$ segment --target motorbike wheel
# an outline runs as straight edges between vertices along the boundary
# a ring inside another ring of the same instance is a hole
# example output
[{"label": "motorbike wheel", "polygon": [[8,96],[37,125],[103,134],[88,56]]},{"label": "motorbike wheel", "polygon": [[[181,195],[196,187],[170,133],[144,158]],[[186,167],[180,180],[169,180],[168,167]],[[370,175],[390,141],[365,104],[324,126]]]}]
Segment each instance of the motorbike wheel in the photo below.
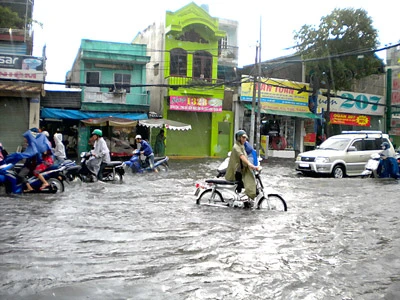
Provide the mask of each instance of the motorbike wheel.
[{"label": "motorbike wheel", "polygon": [[219,191],[214,191],[214,195],[212,192],[212,190],[207,190],[203,192],[196,201],[196,204],[200,205],[211,204],[220,204],[224,202],[222,195]]},{"label": "motorbike wheel", "polygon": [[160,165],[154,168],[159,172],[167,172],[169,168],[167,168],[169,167],[163,164]]},{"label": "motorbike wheel", "polygon": [[61,181],[55,178],[51,178],[47,180],[50,185],[55,192],[55,193],[59,193],[64,192],[64,183]]},{"label": "motorbike wheel", "polygon": [[124,182],[123,181],[123,175],[117,172],[116,171],[114,178],[113,177],[113,182],[120,183]]},{"label": "motorbike wheel", "polygon": [[262,197],[258,202],[256,209],[264,210],[281,211],[287,211],[287,205],[285,201],[280,195],[274,194],[269,194],[268,197]]}]

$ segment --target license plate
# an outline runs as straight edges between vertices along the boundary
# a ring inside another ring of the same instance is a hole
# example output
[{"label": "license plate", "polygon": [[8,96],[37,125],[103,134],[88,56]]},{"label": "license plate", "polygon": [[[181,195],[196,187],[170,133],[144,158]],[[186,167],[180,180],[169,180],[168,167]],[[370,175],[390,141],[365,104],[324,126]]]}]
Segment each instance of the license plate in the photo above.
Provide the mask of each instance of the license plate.
[{"label": "license plate", "polygon": [[196,197],[199,193],[200,191],[199,187],[197,190],[196,188],[195,195]]},{"label": "license plate", "polygon": [[309,166],[309,164],[304,163],[300,163],[299,166],[303,168],[308,168]]}]

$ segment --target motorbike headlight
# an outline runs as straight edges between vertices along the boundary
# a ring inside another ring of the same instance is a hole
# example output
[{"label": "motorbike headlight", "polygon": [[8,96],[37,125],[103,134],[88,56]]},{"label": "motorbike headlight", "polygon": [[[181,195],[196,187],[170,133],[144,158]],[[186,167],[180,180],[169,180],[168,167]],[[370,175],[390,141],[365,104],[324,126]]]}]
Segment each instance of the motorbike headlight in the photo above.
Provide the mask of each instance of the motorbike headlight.
[{"label": "motorbike headlight", "polygon": [[316,157],[315,162],[318,163],[329,163],[330,161],[331,160],[327,157]]}]

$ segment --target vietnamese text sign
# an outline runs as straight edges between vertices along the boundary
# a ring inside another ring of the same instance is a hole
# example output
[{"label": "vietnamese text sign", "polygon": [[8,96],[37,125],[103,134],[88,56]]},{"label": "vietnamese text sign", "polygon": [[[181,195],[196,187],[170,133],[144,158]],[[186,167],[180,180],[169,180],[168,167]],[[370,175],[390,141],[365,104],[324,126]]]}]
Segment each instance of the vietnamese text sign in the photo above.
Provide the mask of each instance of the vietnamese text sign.
[{"label": "vietnamese text sign", "polygon": [[370,126],[371,118],[370,116],[360,115],[355,115],[340,113],[330,113],[330,123],[333,124],[338,124],[356,126]]},{"label": "vietnamese text sign", "polygon": [[[256,85],[256,95],[258,95],[258,89],[260,92],[261,107],[264,109],[295,112],[310,112],[308,106],[308,92],[297,92],[305,86],[308,91],[308,84],[279,79],[262,79],[259,85]],[[255,85],[254,82],[243,82],[241,90],[241,101],[253,101],[253,89]]]},{"label": "vietnamese text sign", "polygon": [[222,100],[214,98],[195,97],[189,96],[170,96],[170,110],[186,111],[201,112],[222,112]]},{"label": "vietnamese text sign", "polygon": [[[384,96],[375,95],[359,93],[343,91],[337,91],[336,95],[341,97],[331,97],[330,102],[330,112],[337,112],[355,114],[376,115],[383,116],[385,111],[386,100]],[[323,108],[325,112],[327,108],[327,97],[321,94],[318,97],[318,109]],[[326,92],[326,89],[321,91]]]}]

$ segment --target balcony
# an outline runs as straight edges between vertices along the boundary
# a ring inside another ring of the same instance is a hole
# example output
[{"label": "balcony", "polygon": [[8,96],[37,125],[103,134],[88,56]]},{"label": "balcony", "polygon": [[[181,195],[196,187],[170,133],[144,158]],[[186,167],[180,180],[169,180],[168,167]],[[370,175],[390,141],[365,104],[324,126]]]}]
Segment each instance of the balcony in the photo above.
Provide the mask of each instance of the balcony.
[{"label": "balcony", "polygon": [[220,48],[219,50],[219,54],[218,61],[219,59],[219,64],[223,64],[223,65],[227,64],[237,66],[238,64],[238,47],[231,46],[227,46],[223,48]]}]

